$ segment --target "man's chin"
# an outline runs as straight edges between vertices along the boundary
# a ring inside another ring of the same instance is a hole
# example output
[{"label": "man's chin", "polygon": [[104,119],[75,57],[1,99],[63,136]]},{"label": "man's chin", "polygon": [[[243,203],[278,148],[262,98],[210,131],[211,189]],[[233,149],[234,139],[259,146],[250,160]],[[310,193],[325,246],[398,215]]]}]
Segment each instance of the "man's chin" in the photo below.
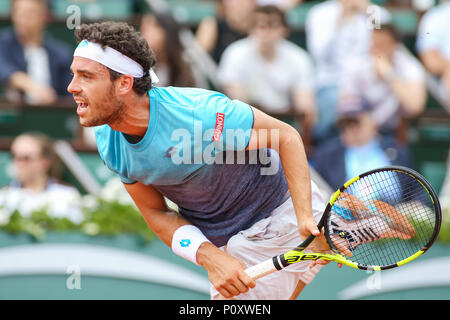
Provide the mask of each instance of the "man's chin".
[{"label": "man's chin", "polygon": [[80,125],[83,127],[93,127],[98,126],[104,124],[102,123],[98,123],[98,121],[89,121],[85,119],[80,118],[79,121]]}]

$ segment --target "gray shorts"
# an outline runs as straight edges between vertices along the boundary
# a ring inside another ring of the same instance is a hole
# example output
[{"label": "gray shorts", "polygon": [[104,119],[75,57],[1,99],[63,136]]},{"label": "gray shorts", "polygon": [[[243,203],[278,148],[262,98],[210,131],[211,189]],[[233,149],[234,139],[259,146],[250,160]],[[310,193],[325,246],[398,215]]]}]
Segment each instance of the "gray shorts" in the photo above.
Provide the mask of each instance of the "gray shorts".
[{"label": "gray shorts", "polygon": [[[243,261],[249,267],[257,264],[289,250],[301,243],[302,241],[297,228],[297,221],[291,197],[273,211],[270,216],[259,221],[249,228],[238,233],[229,239],[226,245],[220,248],[231,255]],[[235,299],[251,300],[256,299],[262,300],[266,299],[281,300],[289,299],[300,279],[307,283],[313,278],[318,269],[310,271],[309,267],[310,261],[306,261],[297,263],[277,272],[275,272],[257,280],[255,288],[251,289],[246,293],[238,295]],[[319,190],[315,184],[311,181],[312,195],[312,204],[313,214],[316,220],[319,221],[325,208],[326,204]],[[210,289],[211,299],[219,299],[222,297],[215,288],[211,285]]]}]

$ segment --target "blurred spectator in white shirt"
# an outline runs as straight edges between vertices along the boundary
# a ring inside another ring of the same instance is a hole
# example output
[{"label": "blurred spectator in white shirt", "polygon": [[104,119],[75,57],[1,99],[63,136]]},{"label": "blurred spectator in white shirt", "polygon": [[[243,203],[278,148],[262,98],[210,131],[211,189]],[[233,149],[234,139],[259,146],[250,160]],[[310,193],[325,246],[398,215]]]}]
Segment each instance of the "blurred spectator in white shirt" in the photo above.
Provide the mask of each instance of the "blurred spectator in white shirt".
[{"label": "blurred spectator in white shirt", "polygon": [[53,141],[47,136],[41,133],[30,133],[22,134],[15,138],[11,146],[11,151],[13,159],[13,166],[15,178],[8,187],[4,188],[0,191],[0,205],[11,214],[17,209],[24,217],[31,215],[34,210],[41,210],[45,207],[49,216],[58,217],[66,217],[77,224],[83,220],[81,209],[81,200],[80,195],[77,189],[71,186],[60,183],[56,178],[60,173],[60,167],[57,161],[56,155],[53,149]]},{"label": "blurred spectator in white shirt", "polygon": [[417,36],[417,48],[421,59],[426,69],[435,77],[440,80],[438,91],[439,96],[442,97],[444,102],[450,110],[450,1],[441,1],[441,4],[429,10],[422,18],[419,25]]},{"label": "blurred spectator in white shirt", "polygon": [[204,18],[199,25],[196,32],[196,39],[198,43],[204,50],[210,54],[216,63],[219,63],[221,57],[223,52],[228,45],[247,36],[250,23],[250,17],[256,6],[255,0],[218,0],[217,9],[217,16]]},{"label": "blurred spectator in white shirt", "polygon": [[354,59],[368,55],[372,30],[378,25],[390,21],[390,13],[384,8],[371,4],[369,0],[327,0],[311,8],[308,13],[305,28],[306,33],[307,47],[316,65],[317,71],[317,103],[319,114],[319,121],[315,129],[315,136],[318,141],[336,133],[332,128],[335,121],[338,87],[344,71],[348,65],[353,63]]},{"label": "blurred spectator in white shirt", "polygon": [[283,11],[275,6],[262,6],[257,8],[253,16],[253,23],[249,37],[238,41],[230,45],[225,51],[220,62],[218,77],[226,94],[233,99],[239,99],[260,108],[265,112],[274,113],[281,113],[295,111],[304,115],[310,122],[314,121],[316,109],[314,94],[314,72],[311,58],[304,49],[285,39],[288,29]]},{"label": "blurred spectator in white shirt", "polygon": [[343,78],[340,94],[345,95],[351,94],[363,97],[372,107],[372,115],[381,133],[394,136],[400,119],[400,115],[409,118],[418,116],[424,110],[427,96],[425,72],[420,62],[404,47],[398,34],[391,24],[382,24],[379,29],[374,29],[371,38],[370,58],[363,58],[355,59]]}]

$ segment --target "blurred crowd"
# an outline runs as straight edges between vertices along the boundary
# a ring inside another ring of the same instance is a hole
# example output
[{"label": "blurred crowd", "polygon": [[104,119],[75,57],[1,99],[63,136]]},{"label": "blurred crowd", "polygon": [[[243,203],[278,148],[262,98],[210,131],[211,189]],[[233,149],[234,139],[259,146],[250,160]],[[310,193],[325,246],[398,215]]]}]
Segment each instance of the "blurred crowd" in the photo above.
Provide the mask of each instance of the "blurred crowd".
[{"label": "blurred crowd", "polygon": [[[290,23],[287,18],[289,11],[309,3],[301,0],[197,0],[216,3],[216,15],[206,17],[197,25],[191,28],[193,45],[206,53],[211,60],[217,81],[210,83],[208,88],[220,91],[233,99],[239,99],[276,116],[290,115],[304,138],[311,165],[333,189],[355,175],[373,168],[393,164],[415,167],[405,141],[398,137],[402,122],[418,118],[425,109],[430,89],[438,95],[443,108],[450,107],[450,0],[441,0],[436,3],[424,1],[392,1],[392,5],[405,6],[417,11],[420,18],[417,29],[415,50],[411,52],[404,44],[401,33],[397,29],[388,5],[380,6],[367,0],[326,0],[315,3],[307,13],[304,29],[307,44],[303,47],[291,39]],[[11,27],[0,29],[0,81],[8,101],[39,105],[57,104],[60,99],[68,98],[66,88],[71,78],[69,67],[72,60],[72,48],[67,44],[50,36],[46,31],[51,18],[50,2],[44,0],[12,0],[11,5]],[[160,81],[157,86],[180,86],[197,87],[205,85],[194,54],[190,54],[181,36],[186,27],[178,22],[171,14],[148,11],[132,19],[156,54],[157,60],[155,71]],[[10,186],[24,188],[36,193],[52,189],[73,191],[59,185],[46,173],[48,165],[43,152],[27,146],[28,153],[19,154],[20,142],[41,147],[43,140],[29,134],[15,140],[12,148],[13,162],[17,170],[17,180]],[[29,179],[24,178],[21,172],[24,166],[34,167],[28,171]],[[41,171],[42,175],[31,182],[31,174],[36,175]]]}]

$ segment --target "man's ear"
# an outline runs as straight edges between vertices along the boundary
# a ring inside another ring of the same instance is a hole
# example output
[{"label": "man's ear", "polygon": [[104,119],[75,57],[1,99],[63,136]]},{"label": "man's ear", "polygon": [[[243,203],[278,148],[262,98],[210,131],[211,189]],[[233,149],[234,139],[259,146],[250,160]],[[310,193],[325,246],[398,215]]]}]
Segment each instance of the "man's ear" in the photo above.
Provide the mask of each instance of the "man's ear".
[{"label": "man's ear", "polygon": [[132,76],[128,75],[122,75],[121,77],[115,80],[116,84],[116,92],[120,95],[125,95],[132,91],[133,89],[134,79]]}]

